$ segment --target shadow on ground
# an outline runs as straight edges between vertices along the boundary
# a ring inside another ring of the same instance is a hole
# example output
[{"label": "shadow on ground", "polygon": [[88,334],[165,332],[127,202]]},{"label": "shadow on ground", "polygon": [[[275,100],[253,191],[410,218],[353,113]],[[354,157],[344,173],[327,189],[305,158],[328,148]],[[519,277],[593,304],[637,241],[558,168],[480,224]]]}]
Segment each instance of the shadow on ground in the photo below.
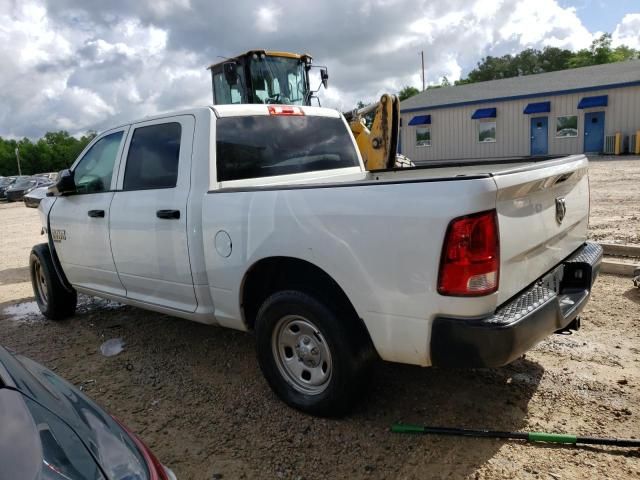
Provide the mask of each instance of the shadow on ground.
[{"label": "shadow on ground", "polygon": [[627,289],[627,291],[622,295],[626,298],[630,300],[639,305],[640,305],[640,288],[634,287]]},{"label": "shadow on ground", "polygon": [[6,285],[18,283],[26,282],[30,281],[29,266],[25,267],[13,268],[5,269],[0,271],[0,285]]}]

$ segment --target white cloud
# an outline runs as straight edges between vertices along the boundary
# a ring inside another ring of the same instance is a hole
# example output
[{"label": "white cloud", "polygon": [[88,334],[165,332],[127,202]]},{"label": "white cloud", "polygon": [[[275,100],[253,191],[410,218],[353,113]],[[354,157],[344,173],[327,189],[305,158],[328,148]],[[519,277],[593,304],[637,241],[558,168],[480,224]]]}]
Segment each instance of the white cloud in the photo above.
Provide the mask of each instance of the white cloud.
[{"label": "white cloud", "polygon": [[[578,49],[588,46],[594,36],[582,24],[574,8],[562,8],[556,0],[449,0],[440,3],[429,0],[326,0],[312,4],[291,0],[264,3],[253,0],[238,0],[221,4],[207,0],[151,0],[132,2],[125,0],[0,0],[0,88],[4,95],[0,104],[0,136],[38,136],[50,129],[63,128],[77,134],[89,128],[98,129],[149,114],[211,102],[210,76],[205,67],[223,57],[237,54],[254,47],[312,53],[316,63],[329,66],[330,88],[320,94],[324,105],[348,110],[359,100],[371,102],[385,92],[395,92],[406,85],[421,86],[420,52],[424,50],[427,83],[437,83],[445,75],[451,82],[465,75],[484,56],[514,53],[526,47],[540,48],[549,45]],[[638,44],[638,14],[625,16],[614,32],[614,41]],[[317,86],[320,80],[314,75],[312,86]]]},{"label": "white cloud", "polygon": [[632,48],[640,49],[640,13],[633,13],[631,14],[626,14],[621,21],[616,27],[612,35],[612,42],[613,46],[626,45]]},{"label": "white cloud", "polygon": [[255,25],[259,31],[271,33],[277,32],[279,27],[278,20],[282,12],[282,9],[271,6],[262,6],[257,11]]},{"label": "white cloud", "polygon": [[561,8],[555,0],[519,1],[511,13],[506,13],[506,20],[499,33],[502,40],[511,39],[516,39],[521,47],[535,46],[549,46],[573,49],[585,48],[591,44],[593,36],[582,23],[573,7]]}]

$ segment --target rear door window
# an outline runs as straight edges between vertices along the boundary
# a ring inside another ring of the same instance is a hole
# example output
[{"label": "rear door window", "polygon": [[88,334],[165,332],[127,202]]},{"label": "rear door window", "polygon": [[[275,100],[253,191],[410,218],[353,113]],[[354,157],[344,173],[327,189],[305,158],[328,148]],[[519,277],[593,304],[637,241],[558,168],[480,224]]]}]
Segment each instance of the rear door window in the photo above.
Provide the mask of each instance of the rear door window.
[{"label": "rear door window", "polygon": [[126,164],[123,189],[128,190],[158,189],[175,187],[177,182],[179,161],[181,130],[181,123],[173,122],[136,128],[129,147]]},{"label": "rear door window", "polygon": [[218,181],[224,181],[265,177],[359,166],[359,159],[350,134],[341,118],[310,116],[271,116],[222,117],[217,122],[217,140],[216,144]]}]

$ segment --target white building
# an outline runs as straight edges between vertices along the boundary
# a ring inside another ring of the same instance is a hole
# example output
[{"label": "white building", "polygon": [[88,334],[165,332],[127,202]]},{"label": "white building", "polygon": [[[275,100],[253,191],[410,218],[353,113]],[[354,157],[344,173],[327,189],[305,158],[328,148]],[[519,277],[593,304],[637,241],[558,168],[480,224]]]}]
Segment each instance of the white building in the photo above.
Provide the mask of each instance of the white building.
[{"label": "white building", "polygon": [[401,102],[401,129],[399,151],[417,162],[438,160],[471,159],[572,154],[584,152],[603,152],[605,137],[619,133],[630,140],[640,128],[640,60],[622,62],[428,90]]}]

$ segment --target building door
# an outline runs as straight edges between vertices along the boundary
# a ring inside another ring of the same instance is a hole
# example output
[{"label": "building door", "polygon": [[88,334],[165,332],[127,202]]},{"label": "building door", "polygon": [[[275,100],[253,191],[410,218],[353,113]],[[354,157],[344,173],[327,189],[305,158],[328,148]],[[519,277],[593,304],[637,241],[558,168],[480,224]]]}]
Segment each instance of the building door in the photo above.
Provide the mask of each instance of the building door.
[{"label": "building door", "polygon": [[546,155],[548,152],[548,117],[536,117],[530,119],[531,125],[531,146],[530,150],[532,156],[541,155]]},{"label": "building door", "polygon": [[584,138],[584,152],[602,152],[604,143],[604,119],[605,115],[603,111],[598,112],[591,112],[585,113]]}]

